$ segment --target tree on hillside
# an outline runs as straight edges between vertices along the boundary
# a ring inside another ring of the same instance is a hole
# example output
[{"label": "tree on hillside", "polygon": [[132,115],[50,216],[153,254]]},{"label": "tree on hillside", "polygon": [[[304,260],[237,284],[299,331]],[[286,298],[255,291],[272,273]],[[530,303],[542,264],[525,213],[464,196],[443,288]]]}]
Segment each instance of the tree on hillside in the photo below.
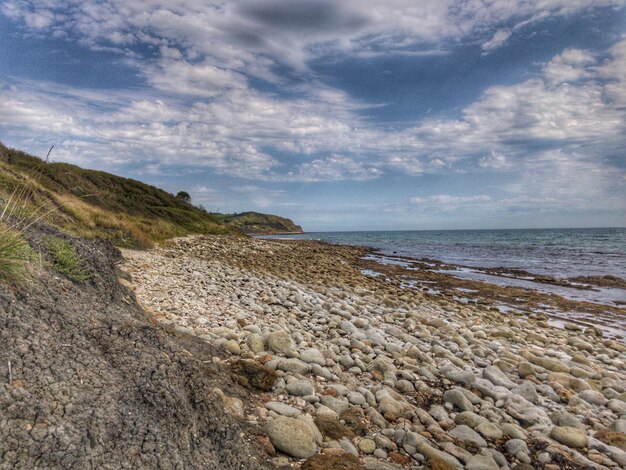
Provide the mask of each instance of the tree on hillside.
[{"label": "tree on hillside", "polygon": [[188,192],[183,191],[181,191],[177,193],[175,197],[187,203],[191,203],[191,197]]}]

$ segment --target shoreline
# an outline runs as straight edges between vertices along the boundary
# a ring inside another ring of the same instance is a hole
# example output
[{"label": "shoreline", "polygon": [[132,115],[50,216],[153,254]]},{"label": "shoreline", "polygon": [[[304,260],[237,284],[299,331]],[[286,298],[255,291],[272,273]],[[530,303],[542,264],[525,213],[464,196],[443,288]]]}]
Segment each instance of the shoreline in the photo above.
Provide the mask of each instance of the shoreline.
[{"label": "shoreline", "polygon": [[359,262],[368,249],[313,242],[202,236],[177,239],[163,247],[145,252],[124,251],[124,268],[131,277],[138,300],[157,323],[183,334],[193,335],[221,349],[223,356],[212,361],[225,367],[247,360],[277,377],[270,388],[252,394],[243,417],[251,427],[251,438],[260,444],[276,468],[299,468],[305,459],[352,461],[353,469],[479,468],[489,470],[512,468],[613,468],[625,465],[626,418],[626,346],[604,337],[598,328],[583,328],[570,322],[557,329],[540,315],[504,314],[485,304],[464,304],[403,287],[399,278],[372,278],[363,274]]}]

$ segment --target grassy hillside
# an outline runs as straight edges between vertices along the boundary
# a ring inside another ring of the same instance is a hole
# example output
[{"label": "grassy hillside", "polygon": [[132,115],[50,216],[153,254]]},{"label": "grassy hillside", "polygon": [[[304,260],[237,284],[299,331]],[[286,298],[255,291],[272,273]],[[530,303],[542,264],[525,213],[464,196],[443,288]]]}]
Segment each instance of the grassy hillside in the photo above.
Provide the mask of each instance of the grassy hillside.
[{"label": "grassy hillside", "polygon": [[235,227],[244,233],[251,234],[259,233],[268,234],[291,233],[302,233],[302,228],[289,219],[283,218],[278,216],[253,212],[246,212],[237,214],[214,214],[226,224],[230,226]]},{"label": "grassy hillside", "polygon": [[[88,170],[67,163],[47,163],[38,158],[0,145],[0,200],[5,206],[13,194],[13,202],[19,198],[19,210],[31,219],[44,216],[47,221],[77,235],[89,238],[99,237],[111,240],[120,246],[133,247],[148,247],[155,243],[172,237],[190,234],[211,234],[240,233],[238,224],[229,224],[230,219],[220,214],[210,214],[165,191],[141,182],[100,171]],[[260,231],[265,232],[262,224],[256,224]]]}]

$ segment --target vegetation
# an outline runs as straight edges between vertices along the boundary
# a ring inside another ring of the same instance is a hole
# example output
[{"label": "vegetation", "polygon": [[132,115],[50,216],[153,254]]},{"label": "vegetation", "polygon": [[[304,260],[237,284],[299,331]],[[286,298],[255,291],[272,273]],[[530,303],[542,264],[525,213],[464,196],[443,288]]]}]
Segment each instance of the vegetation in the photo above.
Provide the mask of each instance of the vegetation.
[{"label": "vegetation", "polygon": [[14,285],[18,285],[29,279],[29,273],[28,264],[31,254],[31,250],[29,245],[23,237],[21,232],[5,223],[0,220],[0,282],[5,284]]},{"label": "vegetation", "polygon": [[263,214],[255,212],[245,212],[237,214],[213,214],[227,225],[236,228],[244,233],[251,234],[260,234],[301,233],[303,228],[295,224],[289,219],[281,217],[275,215]]},{"label": "vegetation", "polygon": [[191,234],[223,234],[291,232],[301,230],[289,220],[258,213],[248,213],[227,215],[207,213],[203,208],[192,206],[190,194],[181,190],[176,196],[153,186],[134,180],[99,171],[85,169],[67,163],[51,163],[0,144],[0,200],[8,201],[14,194],[18,194],[20,200],[19,209],[33,220],[45,217],[45,221],[75,235],[87,238],[105,238],[122,247],[146,248],[169,238]]},{"label": "vegetation", "polygon": [[56,237],[50,237],[47,241],[46,246],[52,259],[54,269],[59,273],[76,282],[80,282],[85,281],[88,277],[83,268],[81,259],[72,245],[66,241]]},{"label": "vegetation", "polygon": [[120,246],[146,248],[166,239],[193,233],[204,234],[232,233],[236,231],[228,227],[216,217],[160,189],[135,180],[124,178],[101,171],[88,170],[66,163],[47,163],[40,159],[6,147],[0,144],[0,199],[8,200],[17,188],[22,197],[21,205],[27,213],[50,214],[45,220],[76,235],[91,238],[99,237],[109,239]]},{"label": "vegetation", "polygon": [[186,203],[191,204],[191,197],[188,192],[183,191],[181,191],[176,194],[176,198],[181,200]]}]

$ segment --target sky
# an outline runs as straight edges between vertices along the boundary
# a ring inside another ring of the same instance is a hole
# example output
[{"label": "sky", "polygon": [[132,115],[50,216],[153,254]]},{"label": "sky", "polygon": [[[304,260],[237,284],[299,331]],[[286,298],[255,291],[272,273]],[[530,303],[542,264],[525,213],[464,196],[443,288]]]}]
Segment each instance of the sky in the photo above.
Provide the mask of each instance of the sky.
[{"label": "sky", "polygon": [[219,3],[206,0],[0,0],[0,142],[42,157],[54,143],[51,158],[142,180],[174,193],[183,190],[209,211],[236,212],[251,210],[288,216],[308,231],[516,228],[626,226],[626,0],[231,0]]}]

